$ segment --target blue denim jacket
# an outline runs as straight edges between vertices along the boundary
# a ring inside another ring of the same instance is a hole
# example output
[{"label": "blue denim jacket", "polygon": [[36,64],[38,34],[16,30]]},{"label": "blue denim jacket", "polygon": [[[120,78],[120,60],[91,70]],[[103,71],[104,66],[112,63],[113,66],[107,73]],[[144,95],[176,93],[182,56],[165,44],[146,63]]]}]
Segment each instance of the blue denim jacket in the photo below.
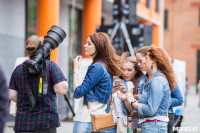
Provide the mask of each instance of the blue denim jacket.
[{"label": "blue denim jacket", "polygon": [[113,76],[109,74],[106,68],[102,63],[98,62],[95,63],[88,67],[88,69],[84,80],[80,86],[76,87],[74,94],[74,97],[77,98],[84,96],[84,104],[86,104],[91,101],[96,101],[105,104],[107,104],[109,98],[111,94],[113,85]]},{"label": "blue denim jacket", "polygon": [[[141,89],[143,90],[142,93],[142,95],[138,101],[138,107],[139,117],[142,118],[146,118],[154,116],[166,116],[168,115],[170,96],[170,87],[168,82],[166,78],[162,76],[155,76],[159,74],[165,75],[159,70],[155,72],[151,78],[150,81],[146,82],[146,80],[142,82],[144,82],[144,84],[138,84],[138,89],[141,95]],[[140,78],[140,80],[142,79],[148,79],[143,77],[147,77],[147,75],[146,74],[145,76]]]},{"label": "blue denim jacket", "polygon": [[[173,107],[180,106],[181,106],[183,102],[183,98],[181,93],[180,90],[179,86],[177,84],[176,87],[174,91],[171,91],[170,108],[169,106],[170,113],[171,112],[173,112]],[[138,87],[137,85],[138,93],[141,94],[142,94],[143,89],[143,85],[146,81],[147,77],[147,75],[144,75],[140,77],[138,81]]]},{"label": "blue denim jacket", "polygon": [[171,99],[170,112],[173,112],[173,107],[180,106],[181,106],[183,102],[183,98],[181,93],[180,90],[179,86],[177,84],[175,90],[171,92]]}]

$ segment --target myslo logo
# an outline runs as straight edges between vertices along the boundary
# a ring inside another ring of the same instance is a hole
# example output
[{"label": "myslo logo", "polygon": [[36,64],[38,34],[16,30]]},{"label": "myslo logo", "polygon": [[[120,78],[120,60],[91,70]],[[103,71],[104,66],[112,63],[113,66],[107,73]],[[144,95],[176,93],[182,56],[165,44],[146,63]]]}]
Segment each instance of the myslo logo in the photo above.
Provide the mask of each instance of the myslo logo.
[{"label": "myslo logo", "polygon": [[177,132],[182,131],[198,131],[198,128],[196,127],[173,127],[173,131],[179,131]]}]

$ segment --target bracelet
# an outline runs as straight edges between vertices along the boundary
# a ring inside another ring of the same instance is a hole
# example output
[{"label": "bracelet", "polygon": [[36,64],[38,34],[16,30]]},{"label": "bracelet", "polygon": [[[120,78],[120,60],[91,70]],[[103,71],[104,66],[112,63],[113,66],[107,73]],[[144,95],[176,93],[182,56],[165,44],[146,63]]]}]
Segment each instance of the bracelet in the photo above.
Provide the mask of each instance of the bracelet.
[{"label": "bracelet", "polygon": [[78,71],[73,71],[73,74],[78,74]]},{"label": "bracelet", "polygon": [[135,101],[131,101],[131,105],[133,108],[133,103],[137,102],[136,99]]}]

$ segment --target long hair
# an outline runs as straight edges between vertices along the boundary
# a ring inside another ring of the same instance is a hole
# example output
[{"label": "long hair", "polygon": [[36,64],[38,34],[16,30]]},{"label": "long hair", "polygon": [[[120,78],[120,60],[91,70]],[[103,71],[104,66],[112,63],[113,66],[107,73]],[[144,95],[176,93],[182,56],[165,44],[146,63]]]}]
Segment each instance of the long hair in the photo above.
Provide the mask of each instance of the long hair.
[{"label": "long hair", "polygon": [[96,54],[93,60],[93,64],[97,62],[102,62],[105,66],[107,70],[111,75],[116,76],[122,76],[123,74],[123,73],[120,69],[121,60],[123,60],[122,57],[117,55],[115,50],[112,44],[110,37],[105,33],[101,32],[97,32],[97,33],[90,34],[89,36],[92,42],[95,46],[96,50]]},{"label": "long hair", "polygon": [[163,49],[158,47],[152,46],[150,46],[148,50],[148,55],[153,61],[154,59],[156,63],[159,70],[166,76],[170,86],[170,89],[171,91],[175,89],[176,85],[175,75],[173,69],[172,70],[172,66],[168,53]]}]

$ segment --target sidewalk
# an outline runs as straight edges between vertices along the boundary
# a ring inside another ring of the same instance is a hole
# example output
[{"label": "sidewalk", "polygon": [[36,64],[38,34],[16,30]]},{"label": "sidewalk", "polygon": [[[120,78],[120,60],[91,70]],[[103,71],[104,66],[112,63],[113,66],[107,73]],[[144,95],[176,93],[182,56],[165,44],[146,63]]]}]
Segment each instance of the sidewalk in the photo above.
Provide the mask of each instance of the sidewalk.
[{"label": "sidewalk", "polygon": [[[187,101],[187,105],[184,109],[184,114],[183,112],[184,117],[182,125],[183,128],[185,128],[184,130],[188,129],[191,131],[182,131],[179,133],[194,133],[192,132],[196,133],[200,133],[200,108],[198,106],[198,96],[199,95],[195,94],[196,90],[195,86],[190,86],[189,94],[188,97]],[[196,130],[197,128],[197,132]]]},{"label": "sidewalk", "polygon": [[[184,131],[179,132],[181,133],[200,133],[200,109],[197,105],[198,101],[198,96],[199,95],[195,94],[195,86],[191,86],[189,92],[188,98],[187,101],[187,105],[185,109],[184,107],[184,119],[182,125]],[[73,122],[71,122],[61,121],[61,127],[57,128],[57,132],[60,133],[72,133],[73,129]],[[13,128],[14,123],[13,121],[11,122],[7,122],[7,124],[5,128],[5,133],[14,133]],[[189,130],[191,131],[186,131],[186,129]],[[196,130],[197,128],[197,132]]]}]

